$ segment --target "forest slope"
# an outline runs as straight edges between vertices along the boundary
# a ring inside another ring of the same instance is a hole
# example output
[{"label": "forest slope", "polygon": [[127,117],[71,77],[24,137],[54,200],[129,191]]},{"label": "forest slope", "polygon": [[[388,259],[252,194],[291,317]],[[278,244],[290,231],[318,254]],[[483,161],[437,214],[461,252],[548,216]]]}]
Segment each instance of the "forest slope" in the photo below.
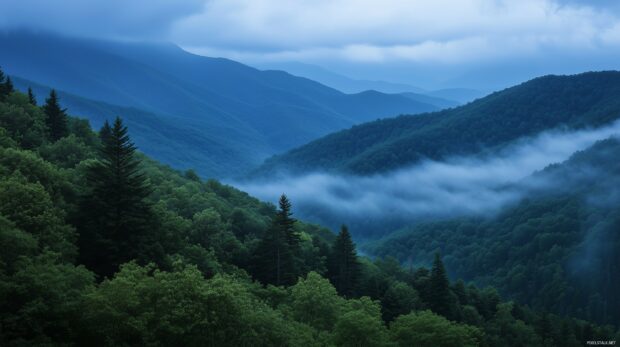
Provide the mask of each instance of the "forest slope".
[{"label": "forest slope", "polygon": [[409,115],[375,121],[355,126],[349,129],[334,133],[283,154],[272,157],[253,173],[258,174],[273,173],[278,171],[299,172],[334,171],[361,174],[384,172],[409,165],[424,159],[440,160],[453,156],[476,154],[504,145],[522,137],[535,135],[545,130],[560,127],[575,129],[600,126],[620,117],[620,71],[606,71],[567,76],[544,76],[492,94],[463,106],[432,113],[413,116]]},{"label": "forest slope", "polygon": [[292,219],[290,202],[283,195],[278,209],[214,180],[203,181],[192,171],[181,173],[137,153],[120,117],[94,133],[86,120],[66,116],[53,93],[41,108],[32,97],[18,92],[0,75],[0,262],[0,346],[48,345],[91,346],[146,345],[229,346],[545,346],[549,345],[578,346],[592,340],[617,340],[617,328],[532,310],[518,303],[502,301],[495,290],[449,281],[439,253],[430,268],[405,269],[392,259],[372,261],[358,255],[345,226],[337,236],[322,228]]},{"label": "forest slope", "polygon": [[378,256],[393,256],[405,263],[420,264],[429,263],[435,251],[439,251],[446,256],[446,264],[453,276],[474,281],[481,285],[494,285],[503,294],[515,300],[562,314],[574,315],[599,321],[617,323],[620,318],[620,280],[618,276],[620,260],[617,250],[620,246],[620,210],[618,206],[620,179],[620,166],[616,159],[620,154],[620,139],[611,138],[598,142],[586,150],[578,152],[564,163],[552,165],[528,178],[519,184],[533,190],[523,200],[494,217],[461,218],[421,224],[400,231],[367,247],[367,251]]},{"label": "forest slope", "polygon": [[[196,167],[201,174],[220,177],[238,175],[246,169],[256,166],[266,157],[300,145],[334,131],[369,120],[406,113],[415,113],[436,110],[438,106],[412,99],[402,95],[378,93],[345,94],[308,79],[293,76],[281,71],[261,71],[231,60],[205,57],[191,54],[172,44],[156,43],[127,43],[70,38],[46,33],[33,33],[21,31],[0,32],[0,64],[7,74],[35,82],[44,86],[53,86],[69,94],[94,101],[138,110],[142,113],[154,114],[173,129],[181,126],[196,129],[211,147],[191,142],[181,135],[169,134],[169,139],[189,153],[187,165]],[[80,111],[86,118],[97,112],[97,105],[81,103],[79,110],[67,103],[70,112]],[[139,144],[156,142],[149,132],[133,126]],[[163,152],[154,156],[165,163],[173,163],[174,155]],[[92,118],[93,126],[101,126],[100,119]],[[203,160],[209,161],[210,169],[199,163]],[[147,128],[150,116],[142,120]]]}]

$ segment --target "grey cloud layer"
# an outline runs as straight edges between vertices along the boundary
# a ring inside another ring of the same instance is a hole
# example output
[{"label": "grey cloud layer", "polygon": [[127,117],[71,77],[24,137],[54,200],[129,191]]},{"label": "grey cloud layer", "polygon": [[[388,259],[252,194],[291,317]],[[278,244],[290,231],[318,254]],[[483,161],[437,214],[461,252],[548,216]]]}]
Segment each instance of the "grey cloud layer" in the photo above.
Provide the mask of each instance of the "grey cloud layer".
[{"label": "grey cloud layer", "polygon": [[607,1],[561,0],[438,0],[432,1],[376,0],[290,0],[1,0],[0,5],[0,28],[31,28],[49,30],[71,35],[102,38],[162,40],[173,42],[196,54],[230,58],[250,65],[294,61],[317,64],[357,79],[374,79],[405,83],[432,89],[462,87],[492,91],[543,74],[563,74],[594,70],[617,69],[620,56],[620,6]]},{"label": "grey cloud layer", "polygon": [[49,29],[76,35],[136,38],[160,38],[209,53],[249,59],[333,59],[363,62],[404,61],[456,63],[463,61],[494,60],[517,54],[528,54],[540,47],[579,48],[607,47],[620,43],[620,24],[615,6],[599,4],[595,6],[583,1],[534,0],[512,1],[487,0],[385,1],[357,0],[278,1],[272,0],[67,0],[3,0],[0,4],[0,27],[31,27]]},{"label": "grey cloud layer", "polygon": [[68,35],[101,38],[132,39],[167,39],[172,25],[178,20],[199,12],[203,9],[205,0],[184,0],[180,1],[172,0],[1,0],[0,5],[0,28],[7,28],[48,30]]}]

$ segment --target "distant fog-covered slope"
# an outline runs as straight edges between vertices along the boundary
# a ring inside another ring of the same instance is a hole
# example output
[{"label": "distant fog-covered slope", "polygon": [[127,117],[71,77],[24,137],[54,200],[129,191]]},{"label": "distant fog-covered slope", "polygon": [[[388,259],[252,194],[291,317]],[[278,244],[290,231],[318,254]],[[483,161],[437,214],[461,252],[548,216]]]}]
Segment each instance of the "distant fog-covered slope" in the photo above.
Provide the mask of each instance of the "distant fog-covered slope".
[{"label": "distant fog-covered slope", "polygon": [[479,153],[510,142],[524,136],[530,136],[546,130],[562,126],[572,129],[601,126],[620,117],[620,71],[606,71],[567,76],[544,76],[498,92],[460,107],[414,116],[406,115],[395,118],[377,120],[334,133],[283,154],[272,157],[253,173],[259,175],[280,171],[299,172],[331,171],[358,174],[368,174],[384,172],[412,164],[424,159],[441,160],[449,157]]},{"label": "distant fog-covered slope", "polygon": [[[441,107],[402,95],[373,92],[346,94],[305,78],[296,77],[281,71],[261,71],[227,59],[203,57],[191,54],[171,44],[151,43],[124,43],[70,38],[44,33],[14,31],[0,33],[0,65],[6,73],[44,86],[51,85],[68,94],[95,102],[76,102],[77,99],[66,100],[69,111],[90,119],[95,127],[101,126],[102,116],[102,104],[111,105],[114,112],[124,112],[132,108],[134,136],[139,147],[148,152],[150,145],[160,143],[159,134],[148,130],[154,127],[166,130],[166,138],[174,150],[155,149],[149,152],[153,157],[181,168],[196,167],[202,175],[221,177],[238,175],[257,165],[266,157],[303,144],[326,134],[365,121],[407,113],[416,113],[436,110]],[[148,124],[156,119],[157,125]],[[36,95],[42,100],[45,95]],[[191,129],[186,133],[180,129]]]},{"label": "distant fog-covered slope", "polygon": [[536,188],[529,196],[491,218],[471,217],[452,218],[408,227],[366,247],[366,251],[377,256],[392,256],[405,263],[417,264],[429,262],[433,253],[439,251],[444,257],[453,277],[497,287],[501,294],[518,302],[526,303],[535,308],[542,308],[564,315],[571,315],[613,324],[620,318],[620,254],[617,250],[620,245],[620,211],[618,202],[620,197],[620,166],[617,159],[620,155],[620,139],[612,137],[576,153],[564,162],[552,165],[524,180],[521,184]]},{"label": "distant fog-covered slope", "polygon": [[424,93],[425,89],[408,84],[373,80],[354,79],[349,77],[332,71],[317,65],[298,62],[274,62],[272,63],[263,63],[258,65],[259,68],[269,70],[281,70],[286,71],[294,75],[311,79],[347,93],[356,93],[367,90],[375,90],[390,93],[403,93],[407,92],[420,93]]},{"label": "distant fog-covered slope", "polygon": [[375,90],[386,93],[407,93],[413,96],[423,98],[434,98],[442,104],[448,103],[452,106],[469,102],[487,94],[483,91],[467,88],[452,88],[433,90],[427,90],[410,84],[398,83],[376,80],[355,79],[350,77],[333,72],[320,66],[297,62],[276,62],[259,64],[259,68],[275,70],[283,70],[297,76],[308,78],[347,93],[357,93],[368,90]]}]

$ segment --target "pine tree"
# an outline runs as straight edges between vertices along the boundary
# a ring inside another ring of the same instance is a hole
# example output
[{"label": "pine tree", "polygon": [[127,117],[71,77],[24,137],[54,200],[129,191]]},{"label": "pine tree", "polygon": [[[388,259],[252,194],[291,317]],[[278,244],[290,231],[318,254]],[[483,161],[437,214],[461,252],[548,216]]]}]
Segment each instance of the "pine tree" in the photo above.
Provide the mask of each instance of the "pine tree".
[{"label": "pine tree", "polygon": [[28,88],[28,96],[30,104],[34,105],[35,106],[37,105],[36,98],[33,93],[32,89],[29,86]]},{"label": "pine tree", "polygon": [[8,94],[9,93],[5,91],[5,79],[6,77],[1,68],[0,70],[0,101],[4,100],[5,98]]},{"label": "pine tree", "polygon": [[261,239],[255,252],[254,261],[254,274],[257,279],[264,283],[268,283],[276,285],[289,285],[294,283],[297,274],[295,257],[298,250],[298,237],[294,231],[294,227],[295,220],[291,218],[291,204],[287,197],[283,194],[279,201],[280,208],[273,219],[271,227],[266,232]]},{"label": "pine tree", "polygon": [[451,313],[451,306],[449,282],[444,266],[439,253],[436,253],[430,275],[428,293],[428,300],[429,308],[434,312],[445,317],[450,317]]},{"label": "pine tree", "polygon": [[102,127],[99,132],[99,138],[102,144],[102,145],[106,144],[108,140],[112,137],[112,129],[107,119],[106,119],[103,126]]},{"label": "pine tree", "polygon": [[292,215],[291,209],[292,205],[285,194],[282,194],[279,200],[279,210],[276,216],[276,222],[282,230],[286,237],[287,241],[291,247],[296,248],[300,243],[299,236],[294,230],[294,225],[296,220],[291,217]]},{"label": "pine tree", "polygon": [[544,312],[536,323],[535,329],[537,333],[543,341],[545,345],[554,345],[552,335],[553,337],[553,327],[550,319],[548,313]]},{"label": "pine tree", "polygon": [[6,81],[4,83],[4,91],[6,94],[7,95],[14,92],[14,86],[10,77],[11,76],[7,76],[6,79]]},{"label": "pine tree", "polygon": [[343,225],[340,232],[335,239],[328,262],[328,276],[330,280],[340,294],[346,296],[351,296],[354,294],[359,275],[360,267],[355,247],[347,227]]},{"label": "pine tree", "polygon": [[56,92],[52,88],[49,98],[46,99],[46,103],[44,106],[44,111],[46,118],[46,124],[48,127],[50,134],[50,138],[52,141],[56,141],[61,138],[68,134],[67,121],[66,109],[62,109],[59,104],[58,99]]},{"label": "pine tree", "polygon": [[89,168],[87,179],[90,193],[85,196],[81,211],[82,219],[80,234],[80,255],[83,263],[100,275],[110,275],[123,263],[132,259],[142,259],[149,258],[144,254],[151,246],[148,239],[149,223],[153,218],[150,205],[146,201],[151,189],[145,176],[140,169],[141,161],[135,155],[136,148],[131,141],[126,128],[120,118],[116,118],[113,126],[109,127],[109,133],[103,142],[100,155],[100,160]]},{"label": "pine tree", "polygon": [[271,227],[267,230],[261,239],[254,255],[254,265],[253,272],[255,277],[261,282],[265,284],[284,285],[290,285],[294,283],[295,277],[294,257],[285,235],[277,224],[273,223]]}]

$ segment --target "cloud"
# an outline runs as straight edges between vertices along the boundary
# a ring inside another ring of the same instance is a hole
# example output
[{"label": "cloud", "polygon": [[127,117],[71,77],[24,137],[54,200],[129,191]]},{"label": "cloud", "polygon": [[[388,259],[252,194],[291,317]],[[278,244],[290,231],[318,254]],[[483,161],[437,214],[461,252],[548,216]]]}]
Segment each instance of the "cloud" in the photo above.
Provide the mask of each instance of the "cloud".
[{"label": "cloud", "polygon": [[444,42],[432,41],[425,41],[419,44],[409,45],[379,46],[364,44],[353,44],[335,48],[323,47],[269,52],[261,51],[256,52],[252,51],[234,50],[195,46],[185,48],[195,53],[210,56],[223,56],[238,60],[259,62],[282,61],[326,60],[333,59],[345,61],[365,63],[381,63],[399,60],[414,62],[425,62],[431,59],[436,62],[453,63],[461,63],[469,61],[479,61],[482,55],[486,60],[509,55],[515,50],[498,50],[487,40],[483,38],[465,38],[462,39]]},{"label": "cloud", "polygon": [[465,87],[491,91],[522,81],[543,73],[572,73],[588,70],[616,69],[620,53],[620,5],[611,1],[559,0],[434,0],[313,0],[69,0],[2,0],[0,4],[0,28],[33,28],[86,37],[171,41],[194,53],[229,58],[252,65],[277,67],[278,62],[299,62],[316,64],[357,79],[385,80],[433,88]]},{"label": "cloud", "polygon": [[498,212],[507,205],[516,202],[529,192],[558,183],[540,176],[529,178],[533,173],[551,164],[561,162],[569,158],[574,152],[587,148],[595,142],[620,133],[620,121],[606,127],[576,131],[556,130],[543,133],[533,138],[525,138],[497,152],[483,156],[457,157],[442,161],[427,161],[411,167],[384,174],[369,176],[355,176],[315,173],[299,176],[279,177],[273,181],[266,181],[233,184],[244,191],[267,201],[276,202],[279,195],[285,193],[290,197],[298,214],[303,217],[334,226],[343,223],[355,225],[359,228],[370,228],[376,233],[384,233],[392,230],[375,230],[381,226],[393,228],[424,218],[452,217],[462,215],[486,215]]},{"label": "cloud", "polygon": [[528,55],[546,47],[597,48],[620,45],[616,38],[619,21],[616,6],[600,2],[536,0],[509,1],[499,0],[446,0],[424,1],[396,0],[296,0],[286,1],[264,0],[90,0],[5,0],[0,3],[0,26],[37,28],[84,36],[170,40],[197,52],[219,52],[245,60],[258,59],[336,59],[359,62],[409,61],[451,64],[479,59],[491,59],[508,55]]},{"label": "cloud", "polygon": [[171,35],[194,51],[208,48],[234,52],[236,57],[246,60],[256,59],[259,51],[261,59],[339,59],[371,62],[398,61],[456,63],[507,55],[529,55],[547,47],[571,49],[598,49],[616,43],[605,38],[619,21],[615,13],[606,7],[593,7],[581,2],[560,2],[545,0],[501,1],[469,0],[454,1],[440,0],[431,2],[425,1],[386,0],[381,2],[369,0],[333,0],[276,2],[264,0],[247,1],[239,0],[211,0],[201,13],[179,20],[172,29]]},{"label": "cloud", "polygon": [[56,32],[76,36],[103,38],[128,39],[158,39],[167,38],[172,25],[178,20],[201,11],[204,5],[205,0],[185,0],[181,1],[169,0],[1,0],[0,5],[0,28],[36,29]]}]

